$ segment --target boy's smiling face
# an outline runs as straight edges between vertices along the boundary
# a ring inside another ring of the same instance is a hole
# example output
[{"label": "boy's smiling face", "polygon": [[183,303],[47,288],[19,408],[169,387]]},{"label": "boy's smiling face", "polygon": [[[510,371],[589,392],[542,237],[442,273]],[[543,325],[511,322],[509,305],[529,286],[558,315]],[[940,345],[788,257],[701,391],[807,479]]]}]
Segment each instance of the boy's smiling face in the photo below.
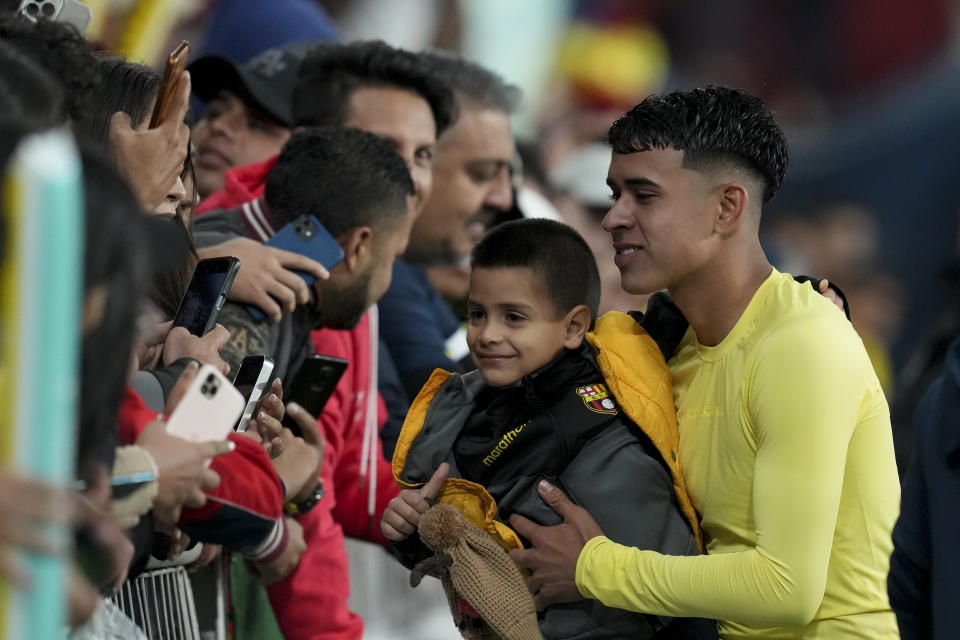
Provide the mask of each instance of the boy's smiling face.
[{"label": "boy's smiling face", "polygon": [[467,339],[473,361],[488,384],[497,387],[509,385],[549,363],[565,349],[579,348],[590,322],[590,314],[586,307],[581,305],[564,314],[558,312],[549,297],[545,280],[532,269],[519,267],[502,268],[473,268],[470,280]]}]

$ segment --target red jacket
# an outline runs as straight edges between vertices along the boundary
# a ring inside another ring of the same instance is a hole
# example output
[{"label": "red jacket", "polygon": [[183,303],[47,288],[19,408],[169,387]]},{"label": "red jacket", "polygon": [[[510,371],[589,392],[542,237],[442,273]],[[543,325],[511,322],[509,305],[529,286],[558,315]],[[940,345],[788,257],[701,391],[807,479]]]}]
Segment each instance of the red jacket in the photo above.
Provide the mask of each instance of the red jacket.
[{"label": "red jacket", "polygon": [[[354,330],[338,331],[325,329],[312,333],[314,353],[343,357],[350,365],[318,419],[326,443],[322,473],[325,496],[315,508],[301,518],[307,548],[295,570],[286,578],[270,586],[268,592],[281,629],[288,640],[350,640],[362,638],[363,620],[348,610],[349,573],[343,541],[345,535],[388,546],[379,529],[379,522],[386,505],[399,491],[392,479],[391,464],[384,458],[378,431],[386,421],[386,408],[378,393],[376,399],[376,437],[370,439],[375,473],[373,514],[368,513],[369,473],[361,476],[365,423],[370,390],[372,356],[370,334],[370,316],[367,312]],[[198,208],[198,214],[215,209],[237,208],[263,195],[267,175],[276,162],[276,157],[263,162],[233,169],[227,172],[224,190],[209,196]],[[266,211],[250,205],[239,210],[252,237],[263,242],[279,227]]]},{"label": "red jacket", "polygon": [[[247,556],[259,560],[270,559],[286,546],[287,532],[283,514],[284,492],[271,461],[262,446],[251,439],[239,434],[230,434],[229,439],[237,446],[233,452],[213,459],[210,468],[220,475],[222,481],[216,489],[205,492],[208,497],[207,503],[200,509],[183,508],[178,525],[193,539],[223,545],[229,549],[244,551]],[[128,386],[118,412],[121,441],[125,444],[133,444],[147,424],[159,418],[157,412],[150,410],[136,392]]]}]

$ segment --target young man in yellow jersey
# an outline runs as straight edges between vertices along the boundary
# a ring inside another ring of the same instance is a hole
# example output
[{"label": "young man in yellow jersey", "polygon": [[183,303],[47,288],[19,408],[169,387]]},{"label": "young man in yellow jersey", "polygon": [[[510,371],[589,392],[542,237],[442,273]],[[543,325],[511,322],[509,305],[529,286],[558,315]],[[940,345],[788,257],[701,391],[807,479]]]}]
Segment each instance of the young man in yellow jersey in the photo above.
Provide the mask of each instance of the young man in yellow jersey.
[{"label": "young man in yellow jersey", "polygon": [[637,294],[666,289],[690,325],[669,361],[680,434],[679,455],[688,490],[701,519],[708,555],[678,558],[622,546],[608,540],[589,514],[549,485],[540,487],[541,494],[565,520],[561,525],[543,528],[516,516],[510,523],[534,545],[511,556],[533,572],[527,583],[540,605],[592,597],[610,606],[659,615],[718,618],[722,638],[898,638],[885,587],[899,492],[887,404],[859,337],[839,309],[809,287],[770,267],[757,236],[763,204],[774,196],[786,171],[786,140],[771,113],[758,97],[732,88],[710,87],[649,97],[613,125],[608,138],[614,150],[607,180],[615,200],[602,225],[612,236],[624,289]]}]

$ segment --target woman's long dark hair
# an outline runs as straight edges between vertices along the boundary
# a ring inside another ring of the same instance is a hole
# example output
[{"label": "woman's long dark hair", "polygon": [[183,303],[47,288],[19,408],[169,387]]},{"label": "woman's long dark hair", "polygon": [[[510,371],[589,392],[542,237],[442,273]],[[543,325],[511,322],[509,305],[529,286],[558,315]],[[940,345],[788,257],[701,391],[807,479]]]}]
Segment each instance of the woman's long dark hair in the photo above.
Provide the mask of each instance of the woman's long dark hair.
[{"label": "woman's long dark hair", "polygon": [[[98,88],[94,90],[93,103],[85,118],[73,124],[78,137],[103,150],[108,150],[110,121],[114,113],[121,111],[130,117],[132,126],[137,127],[150,116],[151,106],[159,90],[162,80],[161,74],[154,69],[119,58],[100,54],[97,60],[97,68],[102,79]],[[153,279],[149,297],[155,306],[168,318],[172,318],[176,311],[189,283],[197,260],[190,232],[180,214],[171,218],[171,223],[177,226],[190,248],[190,256],[183,264],[173,270],[158,272]],[[194,192],[187,195],[190,206],[196,201],[196,179],[189,147],[182,177]],[[186,220],[192,220],[192,211],[187,211]]]},{"label": "woman's long dark hair", "polygon": [[101,323],[83,336],[80,390],[80,427],[78,436],[78,456],[81,474],[87,467],[87,462],[106,457],[105,448],[115,446],[115,420],[125,386],[135,335],[137,311],[149,270],[145,239],[133,218],[145,215],[126,182],[117,172],[109,160],[94,152],[82,151],[84,182],[85,212],[85,292],[89,293],[96,287],[105,285],[108,294]]}]

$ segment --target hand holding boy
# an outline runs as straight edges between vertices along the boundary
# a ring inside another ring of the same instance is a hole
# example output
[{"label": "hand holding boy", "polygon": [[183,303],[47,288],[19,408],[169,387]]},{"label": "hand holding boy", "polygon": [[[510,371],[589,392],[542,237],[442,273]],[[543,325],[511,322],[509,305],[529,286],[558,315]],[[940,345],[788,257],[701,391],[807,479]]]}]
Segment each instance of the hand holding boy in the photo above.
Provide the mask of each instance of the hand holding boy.
[{"label": "hand holding boy", "polygon": [[534,601],[538,611],[554,603],[578,601],[584,599],[577,587],[575,578],[578,559],[583,548],[590,539],[604,535],[598,524],[586,510],[573,504],[561,491],[546,481],[541,481],[538,488],[541,498],[564,520],[561,524],[550,527],[541,526],[520,515],[510,517],[510,524],[519,534],[531,541],[531,549],[516,549],[509,552],[510,558],[516,563],[531,570],[531,575],[526,581],[527,588],[534,594]]},{"label": "hand holding boy", "polygon": [[415,531],[421,517],[431,506],[428,501],[433,500],[440,492],[448,476],[450,468],[449,463],[442,463],[434,473],[430,480],[419,489],[407,489],[402,491],[394,498],[390,502],[384,512],[380,525],[381,531],[386,538],[393,542],[399,542],[404,540]]}]

